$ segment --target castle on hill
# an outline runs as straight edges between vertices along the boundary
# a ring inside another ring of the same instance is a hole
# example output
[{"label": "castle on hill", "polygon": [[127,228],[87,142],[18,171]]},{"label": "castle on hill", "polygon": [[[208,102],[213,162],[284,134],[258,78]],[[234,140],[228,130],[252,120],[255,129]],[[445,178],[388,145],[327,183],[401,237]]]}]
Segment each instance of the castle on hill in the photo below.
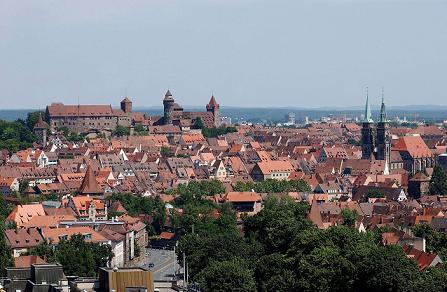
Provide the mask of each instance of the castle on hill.
[{"label": "castle on hill", "polygon": [[213,95],[203,111],[195,112],[184,111],[182,107],[175,101],[169,89],[163,100],[163,116],[147,116],[132,110],[132,102],[127,96],[120,102],[120,108],[116,109],[109,105],[66,105],[62,103],[52,103],[46,107],[45,118],[48,123],[48,127],[53,131],[60,129],[65,128],[72,132],[79,133],[110,132],[116,129],[117,125],[131,128],[137,124],[142,124],[147,128],[153,126],[178,126],[183,129],[192,126],[196,121],[200,119],[205,127],[212,128],[220,126],[219,105]]}]

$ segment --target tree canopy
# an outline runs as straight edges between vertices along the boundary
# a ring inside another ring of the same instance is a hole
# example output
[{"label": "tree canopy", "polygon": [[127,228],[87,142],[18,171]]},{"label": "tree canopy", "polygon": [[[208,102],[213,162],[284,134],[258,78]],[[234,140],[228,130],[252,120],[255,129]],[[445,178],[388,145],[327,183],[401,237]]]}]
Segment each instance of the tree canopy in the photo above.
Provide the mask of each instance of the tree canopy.
[{"label": "tree canopy", "polygon": [[259,193],[276,193],[299,192],[311,192],[310,186],[303,180],[290,180],[292,181],[280,180],[269,179],[259,182],[237,182],[234,187],[234,191],[249,191],[253,190]]},{"label": "tree canopy", "polygon": [[118,125],[114,131],[112,132],[113,136],[122,137],[122,136],[126,136],[130,135],[130,130],[129,128],[124,126]]},{"label": "tree canopy", "polygon": [[42,243],[36,247],[30,250],[30,254],[40,256],[48,262],[56,262],[62,264],[65,275],[71,275],[83,277],[89,277],[96,276],[100,267],[108,266],[106,265],[113,257],[112,249],[110,245],[103,245],[96,243],[92,243],[86,242],[81,234],[75,234],[68,240],[61,240],[55,250],[46,242]]},{"label": "tree canopy", "polygon": [[15,152],[31,147],[36,138],[33,132],[33,129],[28,127],[27,123],[20,119],[16,121],[11,122],[0,120],[0,149],[6,149],[11,152]]},{"label": "tree canopy", "polygon": [[221,135],[224,135],[228,133],[237,132],[237,129],[234,127],[227,127],[209,128],[203,127],[202,129],[202,133],[204,137],[209,138],[213,137],[217,137]]},{"label": "tree canopy", "polygon": [[447,271],[443,268],[431,268],[426,271],[420,271],[415,261],[407,257],[400,246],[381,246],[378,234],[372,232],[360,233],[353,226],[354,211],[344,215],[346,224],[332,227],[326,230],[317,229],[307,218],[308,204],[296,202],[285,196],[279,198],[271,196],[267,201],[262,211],[253,216],[243,218],[243,233],[238,228],[235,215],[230,208],[219,207],[219,216],[207,216],[205,212],[197,215],[194,232],[189,231],[181,237],[177,251],[180,255],[185,252],[191,280],[199,283],[203,291],[237,291],[242,287],[244,291],[420,291],[421,286],[432,291],[443,291],[446,287]]},{"label": "tree canopy", "polygon": [[435,195],[447,195],[447,175],[443,169],[443,168],[439,166],[435,166],[433,170],[433,173],[430,181],[429,190],[430,194]]}]

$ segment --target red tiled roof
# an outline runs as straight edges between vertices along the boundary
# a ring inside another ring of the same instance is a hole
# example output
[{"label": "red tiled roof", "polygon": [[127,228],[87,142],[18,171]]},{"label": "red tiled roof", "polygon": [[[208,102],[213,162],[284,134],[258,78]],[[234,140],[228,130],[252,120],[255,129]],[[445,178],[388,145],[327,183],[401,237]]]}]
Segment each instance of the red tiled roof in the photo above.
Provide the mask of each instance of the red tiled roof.
[{"label": "red tiled roof", "polygon": [[398,141],[394,144],[393,150],[403,151],[407,151],[413,158],[422,157],[431,157],[432,153],[425,143],[423,139],[419,136],[403,136],[405,137],[400,137]]},{"label": "red tiled roof", "polygon": [[229,192],[225,197],[225,201],[230,202],[259,202],[263,199],[261,197],[258,193],[252,192]]}]

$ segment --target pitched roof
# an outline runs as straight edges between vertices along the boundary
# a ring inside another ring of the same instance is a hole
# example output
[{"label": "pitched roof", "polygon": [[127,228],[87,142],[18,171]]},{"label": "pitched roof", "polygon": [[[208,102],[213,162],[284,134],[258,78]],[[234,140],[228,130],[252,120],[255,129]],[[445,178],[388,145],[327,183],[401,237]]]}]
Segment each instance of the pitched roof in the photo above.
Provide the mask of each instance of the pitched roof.
[{"label": "pitched roof", "polygon": [[28,268],[32,266],[30,265],[37,264],[46,264],[46,263],[43,259],[38,256],[34,255],[28,255],[26,256],[21,256],[14,258],[15,263],[14,267],[17,268]]},{"label": "pitched roof", "polygon": [[87,235],[91,235],[90,239],[85,238],[85,241],[99,243],[108,242],[108,240],[102,235],[90,227],[82,226],[81,227],[59,228],[46,228],[42,229],[42,234],[45,239],[52,244],[58,244],[62,238],[66,236],[67,240],[76,234],[80,234],[84,236]]},{"label": "pitched roof", "polygon": [[294,170],[293,166],[292,165],[289,161],[285,161],[277,160],[278,161],[258,162],[257,164],[259,168],[263,174],[269,174],[279,172],[293,172]]},{"label": "pitched roof", "polygon": [[252,192],[229,192],[225,197],[225,201],[230,202],[259,202],[263,199],[261,197],[258,193]]},{"label": "pitched roof", "polygon": [[75,217],[72,215],[47,215],[43,216],[36,216],[31,219],[25,226],[27,228],[37,227],[40,228],[45,228],[58,227],[59,223],[63,221],[75,221]]},{"label": "pitched roof", "polygon": [[413,158],[422,157],[431,157],[432,153],[424,141],[420,136],[403,136],[405,137],[400,137],[398,141],[394,144],[393,150],[403,151],[407,151]]},{"label": "pitched roof", "polygon": [[47,123],[43,121],[42,117],[43,116],[39,115],[38,119],[34,127],[34,129],[45,129],[49,127]]},{"label": "pitched roof", "polygon": [[413,258],[417,263],[419,268],[422,270],[424,270],[431,266],[434,260],[436,259],[437,255],[421,251],[409,245],[404,245],[403,247],[404,251],[407,255],[409,258]]},{"label": "pitched roof", "polygon": [[11,229],[5,230],[5,235],[9,244],[13,248],[28,248],[36,246],[43,242],[43,238],[39,232],[36,228],[31,228],[27,229],[15,229],[17,230]]},{"label": "pitched roof", "polygon": [[165,95],[165,100],[168,99],[173,99],[172,96],[172,94],[169,89],[168,89]]},{"label": "pitched roof", "polygon": [[30,204],[28,205],[19,205],[14,208],[12,212],[8,215],[7,219],[13,221],[17,224],[18,227],[22,227],[26,225],[33,217],[40,216],[44,216],[45,212],[42,205],[40,204]]},{"label": "pitched roof", "polygon": [[320,209],[318,205],[316,200],[314,199],[312,202],[309,214],[308,215],[309,219],[319,228],[321,229],[325,229],[325,225],[323,223],[322,217],[320,211]]},{"label": "pitched roof", "polygon": [[79,191],[80,194],[101,194],[105,193],[103,191],[97,182],[92,169],[89,164],[87,168],[87,170],[80,188]]},{"label": "pitched roof", "polygon": [[125,115],[121,110],[115,110],[109,105],[65,105],[61,103],[54,103],[46,107],[47,111],[50,117],[79,117],[102,116],[112,116]]},{"label": "pitched roof", "polygon": [[208,104],[207,103],[207,108],[214,108],[219,106],[213,94],[212,96]]}]

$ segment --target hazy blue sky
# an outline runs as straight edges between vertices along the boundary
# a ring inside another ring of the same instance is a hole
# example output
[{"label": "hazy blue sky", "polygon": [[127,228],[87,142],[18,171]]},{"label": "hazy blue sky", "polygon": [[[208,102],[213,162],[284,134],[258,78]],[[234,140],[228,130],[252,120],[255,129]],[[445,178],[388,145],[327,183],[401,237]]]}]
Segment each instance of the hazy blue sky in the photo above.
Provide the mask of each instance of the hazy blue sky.
[{"label": "hazy blue sky", "polygon": [[42,108],[51,101],[77,103],[78,96],[81,103],[104,103],[117,105],[126,91],[136,106],[148,106],[161,105],[161,100],[168,86],[180,103],[186,105],[204,105],[213,91],[221,105],[242,106],[344,106],[363,104],[365,87],[369,85],[372,102],[379,104],[380,87],[384,86],[388,104],[447,104],[447,1],[378,1],[220,0],[148,0],[142,1],[84,0],[68,1],[58,0],[48,1],[0,0],[0,108]]}]

